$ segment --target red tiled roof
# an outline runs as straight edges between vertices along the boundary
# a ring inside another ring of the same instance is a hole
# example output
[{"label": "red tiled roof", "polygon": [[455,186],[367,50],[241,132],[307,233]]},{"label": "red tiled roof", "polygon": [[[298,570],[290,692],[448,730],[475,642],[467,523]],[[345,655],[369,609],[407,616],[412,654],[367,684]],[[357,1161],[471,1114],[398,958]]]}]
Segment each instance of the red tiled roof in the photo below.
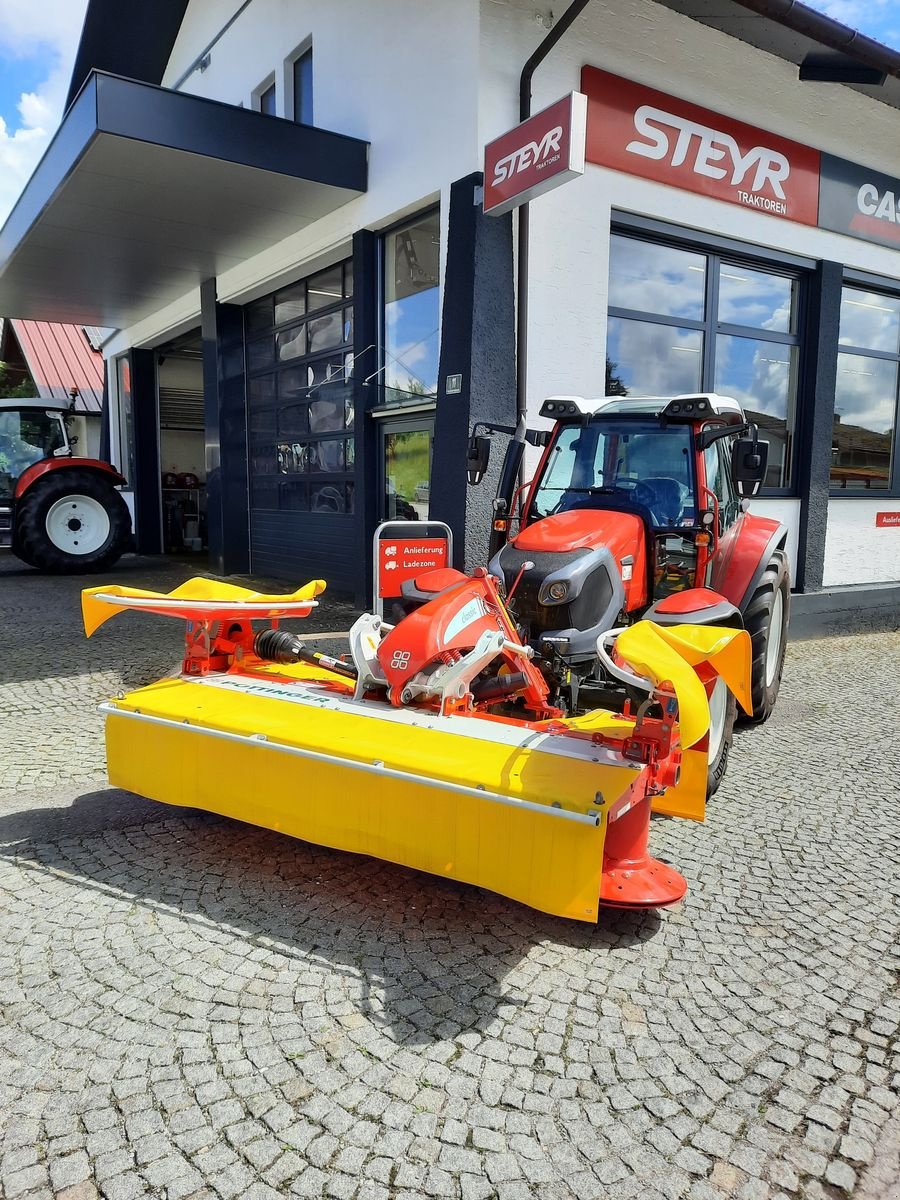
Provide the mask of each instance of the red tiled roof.
[{"label": "red tiled roof", "polygon": [[73,387],[79,389],[74,411],[86,413],[101,413],[104,372],[103,356],[98,350],[93,349],[82,326],[31,320],[9,319],[39,396],[43,398],[68,401]]}]

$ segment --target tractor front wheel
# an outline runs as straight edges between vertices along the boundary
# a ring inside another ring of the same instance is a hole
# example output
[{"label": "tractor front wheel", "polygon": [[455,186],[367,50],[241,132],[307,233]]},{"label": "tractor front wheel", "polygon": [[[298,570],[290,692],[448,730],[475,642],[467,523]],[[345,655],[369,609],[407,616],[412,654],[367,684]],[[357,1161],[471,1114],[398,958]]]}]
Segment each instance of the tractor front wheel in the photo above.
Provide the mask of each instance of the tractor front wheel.
[{"label": "tractor front wheel", "polygon": [[709,697],[710,719],[708,762],[707,799],[712,797],[718,789],[726,771],[733,742],[734,728],[737,716],[737,701],[722,678],[718,678]]},{"label": "tractor front wheel", "polygon": [[749,721],[758,724],[765,722],[771,714],[777,700],[783,671],[786,648],[790,601],[790,578],[787,557],[784,551],[778,550],[773,555],[744,613],[744,624],[751,637],[752,649],[751,687],[753,711]]},{"label": "tractor front wheel", "polygon": [[99,475],[89,471],[62,467],[48,473],[32,485],[18,505],[15,552],[28,564],[47,573],[90,573],[105,569],[118,559],[128,546],[131,524],[128,509],[120,494]]}]

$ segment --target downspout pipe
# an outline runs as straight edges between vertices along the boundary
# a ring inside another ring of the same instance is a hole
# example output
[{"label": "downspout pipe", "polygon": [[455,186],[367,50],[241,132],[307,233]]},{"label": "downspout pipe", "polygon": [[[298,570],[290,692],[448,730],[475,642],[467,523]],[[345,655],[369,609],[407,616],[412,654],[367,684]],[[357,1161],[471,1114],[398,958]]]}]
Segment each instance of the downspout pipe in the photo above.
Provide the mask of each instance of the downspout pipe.
[{"label": "downspout pipe", "polygon": [[[527,405],[527,334],[528,310],[529,218],[529,204],[526,202],[518,207],[517,329],[517,388],[516,392],[517,420],[521,421],[525,417]],[[578,16],[591,0],[574,0],[524,65],[520,76],[519,97],[520,121],[526,120],[531,114],[532,80],[536,69],[565,34]]]}]

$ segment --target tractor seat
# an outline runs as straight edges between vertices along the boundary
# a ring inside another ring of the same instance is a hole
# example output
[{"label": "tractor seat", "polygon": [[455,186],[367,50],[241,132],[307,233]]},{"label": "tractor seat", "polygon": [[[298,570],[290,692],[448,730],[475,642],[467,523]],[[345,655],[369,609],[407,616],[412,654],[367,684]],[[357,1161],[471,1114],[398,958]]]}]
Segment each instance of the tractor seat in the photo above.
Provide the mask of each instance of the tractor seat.
[{"label": "tractor seat", "polygon": [[466,575],[453,568],[437,568],[405,581],[401,585],[401,594],[404,599],[425,602],[432,600],[436,595],[450,587],[467,579]]},{"label": "tractor seat", "polygon": [[651,512],[654,525],[658,527],[676,526],[681,517],[684,506],[684,494],[686,490],[675,479],[668,477],[650,477],[642,480],[637,484],[634,494],[635,501],[646,506]]}]

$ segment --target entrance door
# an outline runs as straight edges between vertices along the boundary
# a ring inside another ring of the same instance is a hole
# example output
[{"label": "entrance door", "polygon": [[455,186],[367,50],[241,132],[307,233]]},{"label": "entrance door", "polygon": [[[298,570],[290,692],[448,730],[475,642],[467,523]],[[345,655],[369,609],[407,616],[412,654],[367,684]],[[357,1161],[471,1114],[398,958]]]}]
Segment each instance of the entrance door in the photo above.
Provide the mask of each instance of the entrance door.
[{"label": "entrance door", "polygon": [[420,416],[403,420],[385,420],[381,427],[381,478],[382,520],[427,520],[429,516],[432,451],[434,421],[432,415]]}]

